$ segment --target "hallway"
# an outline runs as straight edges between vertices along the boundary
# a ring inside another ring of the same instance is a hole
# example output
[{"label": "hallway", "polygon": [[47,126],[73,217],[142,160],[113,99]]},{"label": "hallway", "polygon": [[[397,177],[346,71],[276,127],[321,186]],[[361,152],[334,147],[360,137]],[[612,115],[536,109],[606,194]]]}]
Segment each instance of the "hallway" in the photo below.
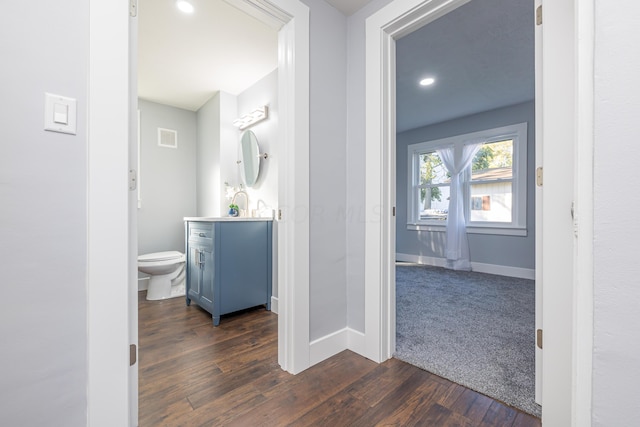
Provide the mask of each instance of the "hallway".
[{"label": "hallway", "polygon": [[349,351],[343,352],[295,376],[281,370],[277,362],[277,315],[260,308],[235,315],[224,316],[219,327],[212,327],[210,315],[194,305],[186,307],[182,298],[151,302],[145,300],[143,291],[139,296],[140,373],[139,394],[139,423],[140,427],[171,426],[216,426],[225,425],[248,426],[369,426],[382,424],[430,426],[540,426],[539,420],[461,386],[395,359],[389,360],[379,365]]}]

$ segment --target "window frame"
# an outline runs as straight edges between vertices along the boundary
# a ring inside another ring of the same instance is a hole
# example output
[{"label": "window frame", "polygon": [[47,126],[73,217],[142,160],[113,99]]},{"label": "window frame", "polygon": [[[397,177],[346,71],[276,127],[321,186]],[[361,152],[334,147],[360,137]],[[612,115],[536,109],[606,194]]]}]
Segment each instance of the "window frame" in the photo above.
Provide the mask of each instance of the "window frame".
[{"label": "window frame", "polygon": [[457,150],[462,148],[466,142],[481,139],[486,140],[485,144],[503,141],[509,139],[513,139],[512,188],[512,222],[469,221],[471,208],[470,189],[471,166],[465,171],[466,177],[463,191],[465,198],[464,204],[467,233],[493,234],[527,236],[527,145],[527,122],[515,124],[434,140],[408,145],[407,202],[407,229],[422,231],[446,231],[446,224],[438,220],[421,220],[418,208],[420,201],[418,189],[419,183],[419,155],[434,152],[439,149],[453,147]]}]

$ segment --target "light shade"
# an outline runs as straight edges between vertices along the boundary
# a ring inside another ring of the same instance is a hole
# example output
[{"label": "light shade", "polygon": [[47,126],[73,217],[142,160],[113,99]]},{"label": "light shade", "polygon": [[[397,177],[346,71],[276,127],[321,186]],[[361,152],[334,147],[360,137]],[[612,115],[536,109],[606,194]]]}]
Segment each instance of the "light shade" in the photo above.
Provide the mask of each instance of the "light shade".
[{"label": "light shade", "polygon": [[241,131],[255,124],[268,118],[268,106],[265,105],[249,113],[244,115],[237,119],[233,121],[233,125],[238,127]]},{"label": "light shade", "polygon": [[176,5],[180,11],[184,12],[185,13],[189,13],[189,14],[194,12],[194,8],[192,4],[189,1],[185,0],[177,0]]},{"label": "light shade", "polygon": [[435,79],[431,77],[428,77],[421,80],[420,80],[419,84],[422,86],[429,86],[435,83]]}]

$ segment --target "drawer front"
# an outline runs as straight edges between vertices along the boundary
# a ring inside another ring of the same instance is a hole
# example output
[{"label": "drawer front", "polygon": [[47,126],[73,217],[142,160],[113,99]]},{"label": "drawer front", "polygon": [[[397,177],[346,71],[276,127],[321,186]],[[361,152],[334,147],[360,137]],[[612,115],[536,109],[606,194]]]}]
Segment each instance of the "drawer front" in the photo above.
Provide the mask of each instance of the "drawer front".
[{"label": "drawer front", "polygon": [[214,231],[214,223],[200,223],[196,222],[194,223],[190,222],[188,229],[188,241],[190,242],[206,245],[211,249],[213,245]]}]

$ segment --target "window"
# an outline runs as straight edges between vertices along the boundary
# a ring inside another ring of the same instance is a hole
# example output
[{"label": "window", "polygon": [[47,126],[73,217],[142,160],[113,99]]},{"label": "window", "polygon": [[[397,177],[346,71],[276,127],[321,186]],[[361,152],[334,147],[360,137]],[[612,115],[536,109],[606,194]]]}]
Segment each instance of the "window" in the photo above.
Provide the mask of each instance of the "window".
[{"label": "window", "polygon": [[478,150],[470,165],[465,172],[465,181],[463,191],[465,204],[464,208],[468,232],[504,234],[526,235],[526,166],[527,128],[526,123],[514,125],[437,140],[410,145],[408,151],[408,228],[420,230],[444,230],[449,207],[450,175],[436,150],[452,147],[456,150],[462,150],[462,147],[473,142],[482,141],[482,145]]},{"label": "window", "polygon": [[419,195],[419,217],[421,221],[439,221],[441,222],[446,221],[449,203],[450,186],[448,173],[439,156],[434,152],[418,153],[419,183],[416,190]]}]

